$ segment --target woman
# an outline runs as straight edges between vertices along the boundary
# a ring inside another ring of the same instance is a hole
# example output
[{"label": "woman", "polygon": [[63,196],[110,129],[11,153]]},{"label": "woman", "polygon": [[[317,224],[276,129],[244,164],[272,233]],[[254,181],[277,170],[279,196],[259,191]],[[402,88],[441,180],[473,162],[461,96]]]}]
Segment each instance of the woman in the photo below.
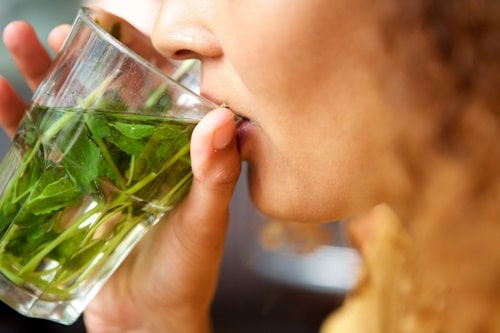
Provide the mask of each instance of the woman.
[{"label": "woman", "polygon": [[[500,34],[500,5],[496,0],[443,2],[386,0],[382,2],[314,0],[291,4],[287,1],[184,1],[167,0],[157,16],[152,37],[154,44],[166,57],[178,59],[197,58],[202,61],[202,94],[217,103],[230,106],[212,111],[198,126],[192,138],[194,184],[188,197],[166,223],[159,224],[108,283],[84,314],[88,332],[206,332],[210,331],[209,306],[214,293],[228,219],[228,206],[243,160],[249,162],[249,188],[254,205],[268,217],[316,223],[353,217],[352,234],[367,264],[359,286],[341,310],[324,323],[324,332],[499,332],[500,282],[499,138]],[[5,28],[4,41],[30,86],[35,89],[50,62],[28,24],[17,22]],[[25,106],[5,80],[0,80],[0,119],[7,133],[13,134]],[[50,45],[57,50],[68,27],[60,27],[50,35]],[[246,119],[235,128],[232,111]]]}]

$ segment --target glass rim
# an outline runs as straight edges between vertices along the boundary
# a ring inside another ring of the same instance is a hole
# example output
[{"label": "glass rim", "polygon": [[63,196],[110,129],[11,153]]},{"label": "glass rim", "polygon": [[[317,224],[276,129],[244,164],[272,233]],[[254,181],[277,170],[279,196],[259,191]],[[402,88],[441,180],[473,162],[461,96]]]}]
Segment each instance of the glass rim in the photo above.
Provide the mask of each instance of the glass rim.
[{"label": "glass rim", "polygon": [[[108,42],[121,51],[127,54],[140,64],[166,80],[174,84],[197,98],[209,107],[213,109],[218,107],[215,103],[200,95],[163,72],[157,67],[142,56],[127,46],[109,33],[94,20],[91,15],[93,13],[97,13],[102,12],[102,13],[114,16],[128,23],[132,29],[136,29],[138,33],[144,34],[127,21],[120,17],[100,7],[94,6],[80,6],[75,22],[80,19],[104,40]],[[173,66],[177,67],[177,64],[172,63]],[[165,59],[170,60],[165,57]]]}]

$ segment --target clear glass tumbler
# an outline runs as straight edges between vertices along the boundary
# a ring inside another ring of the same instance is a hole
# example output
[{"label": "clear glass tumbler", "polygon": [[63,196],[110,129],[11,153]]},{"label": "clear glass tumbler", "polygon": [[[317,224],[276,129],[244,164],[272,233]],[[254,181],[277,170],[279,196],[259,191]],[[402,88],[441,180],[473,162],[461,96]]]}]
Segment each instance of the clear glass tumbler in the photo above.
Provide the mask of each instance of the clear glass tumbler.
[{"label": "clear glass tumbler", "polygon": [[184,86],[197,83],[190,73],[191,63],[172,64],[156,52],[148,39],[126,22],[97,8],[81,8],[63,48],[58,54],[48,75],[36,92],[8,152],[0,166],[0,299],[25,316],[49,319],[64,324],[71,324],[80,316],[86,306],[143,235],[183,198],[188,191],[192,178],[189,150],[190,136],[195,125],[214,105]]}]

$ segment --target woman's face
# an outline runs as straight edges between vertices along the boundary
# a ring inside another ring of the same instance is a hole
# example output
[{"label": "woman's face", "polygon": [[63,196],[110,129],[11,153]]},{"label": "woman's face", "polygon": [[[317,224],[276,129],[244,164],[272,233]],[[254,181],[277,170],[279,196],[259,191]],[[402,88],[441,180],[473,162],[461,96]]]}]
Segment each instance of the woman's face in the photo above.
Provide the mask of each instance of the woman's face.
[{"label": "woman's face", "polygon": [[315,221],[329,221],[347,216],[380,200],[379,196],[386,183],[392,180],[381,177],[389,171],[396,181],[398,171],[393,167],[390,143],[391,137],[390,111],[381,93],[379,26],[377,13],[361,0],[346,1],[326,0],[289,1],[285,0],[165,0],[156,21],[153,36],[154,45],[167,56],[181,59],[195,57],[202,61],[202,94],[218,104],[226,103],[233,111],[248,120],[240,124],[238,136],[242,156],[249,164],[249,186],[253,203],[265,214],[275,218]]}]

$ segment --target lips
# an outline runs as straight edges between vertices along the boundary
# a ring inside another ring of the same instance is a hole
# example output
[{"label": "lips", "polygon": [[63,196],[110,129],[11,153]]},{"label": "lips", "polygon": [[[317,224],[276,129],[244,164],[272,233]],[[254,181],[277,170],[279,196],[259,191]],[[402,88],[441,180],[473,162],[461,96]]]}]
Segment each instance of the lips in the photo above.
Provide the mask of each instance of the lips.
[{"label": "lips", "polygon": [[250,143],[250,139],[252,131],[253,126],[253,122],[246,118],[242,118],[242,119],[238,121],[236,128],[236,140],[239,151],[243,160],[247,159],[249,155],[249,150],[251,146]]}]

